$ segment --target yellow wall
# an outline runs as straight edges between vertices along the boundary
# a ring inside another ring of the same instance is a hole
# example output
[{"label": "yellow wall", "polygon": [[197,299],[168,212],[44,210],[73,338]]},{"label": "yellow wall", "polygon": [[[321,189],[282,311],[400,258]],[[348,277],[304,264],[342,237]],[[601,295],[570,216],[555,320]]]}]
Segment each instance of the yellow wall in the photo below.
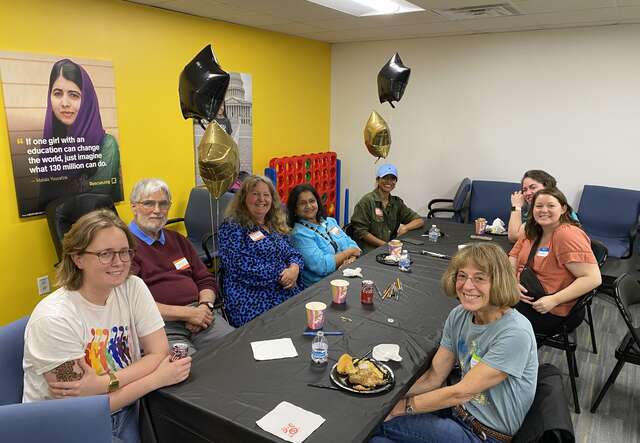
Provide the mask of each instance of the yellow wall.
[{"label": "yellow wall", "polygon": [[[112,60],[115,72],[118,119],[125,195],[137,179],[147,176],[163,177],[172,187],[175,203],[169,216],[183,215],[188,193],[194,183],[192,125],[181,117],[177,93],[178,77],[182,68],[202,47],[211,42],[224,70],[250,73],[253,78],[253,100],[254,124],[253,141],[254,171],[261,172],[271,157],[328,150],[329,144],[330,80],[330,48],[328,44],[118,1],[102,0],[30,0],[26,2],[0,1],[0,50],[40,53],[73,57]],[[53,279],[53,263],[57,260],[44,217],[24,219],[18,217],[4,109],[0,99],[0,249],[0,325],[28,314],[40,299],[37,294],[36,277],[47,274]],[[130,221],[131,213],[125,201],[117,207],[124,221]]]}]

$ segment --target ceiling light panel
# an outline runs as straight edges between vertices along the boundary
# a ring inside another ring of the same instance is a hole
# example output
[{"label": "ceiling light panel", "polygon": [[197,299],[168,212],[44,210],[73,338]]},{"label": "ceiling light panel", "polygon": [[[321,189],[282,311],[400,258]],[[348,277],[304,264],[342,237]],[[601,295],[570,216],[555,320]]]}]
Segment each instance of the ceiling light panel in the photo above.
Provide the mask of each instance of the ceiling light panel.
[{"label": "ceiling light panel", "polygon": [[306,0],[312,3],[336,10],[353,16],[360,17],[379,15],[399,14],[404,13],[420,11],[425,10],[405,0]]}]

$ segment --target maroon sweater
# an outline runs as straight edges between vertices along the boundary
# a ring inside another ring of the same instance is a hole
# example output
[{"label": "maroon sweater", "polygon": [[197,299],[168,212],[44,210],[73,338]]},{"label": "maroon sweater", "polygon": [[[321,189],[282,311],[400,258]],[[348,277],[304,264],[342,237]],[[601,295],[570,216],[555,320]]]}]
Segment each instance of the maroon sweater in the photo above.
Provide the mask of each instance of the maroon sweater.
[{"label": "maroon sweater", "polygon": [[[165,244],[163,245],[158,241],[148,245],[136,237],[137,245],[136,253],[132,263],[132,272],[144,280],[156,301],[162,304],[184,306],[199,300],[199,292],[204,289],[216,290],[216,282],[198,256],[190,241],[178,233],[170,230],[164,230]],[[188,264],[183,261],[179,263],[181,270],[173,263],[181,260],[185,258]]]}]

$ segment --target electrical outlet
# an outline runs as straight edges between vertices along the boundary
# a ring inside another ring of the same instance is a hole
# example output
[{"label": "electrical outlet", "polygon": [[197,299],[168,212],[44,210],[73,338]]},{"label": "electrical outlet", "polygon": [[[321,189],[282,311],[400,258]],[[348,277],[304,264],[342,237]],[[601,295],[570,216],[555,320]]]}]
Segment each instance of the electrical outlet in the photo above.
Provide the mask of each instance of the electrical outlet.
[{"label": "electrical outlet", "polygon": [[50,288],[49,277],[46,275],[37,278],[37,282],[38,292],[39,295],[43,295],[48,293],[50,292]]}]

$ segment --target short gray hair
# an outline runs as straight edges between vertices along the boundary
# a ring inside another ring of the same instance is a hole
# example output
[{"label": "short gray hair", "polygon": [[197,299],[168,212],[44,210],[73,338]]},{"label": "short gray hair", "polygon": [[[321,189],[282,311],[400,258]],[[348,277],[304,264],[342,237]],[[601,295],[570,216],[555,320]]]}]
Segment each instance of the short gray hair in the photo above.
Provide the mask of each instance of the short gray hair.
[{"label": "short gray hair", "polygon": [[166,196],[169,202],[171,202],[171,195],[168,184],[162,180],[157,178],[148,178],[139,180],[134,186],[130,195],[130,201],[133,203],[141,201],[141,199],[153,193],[158,191],[162,191]]}]

